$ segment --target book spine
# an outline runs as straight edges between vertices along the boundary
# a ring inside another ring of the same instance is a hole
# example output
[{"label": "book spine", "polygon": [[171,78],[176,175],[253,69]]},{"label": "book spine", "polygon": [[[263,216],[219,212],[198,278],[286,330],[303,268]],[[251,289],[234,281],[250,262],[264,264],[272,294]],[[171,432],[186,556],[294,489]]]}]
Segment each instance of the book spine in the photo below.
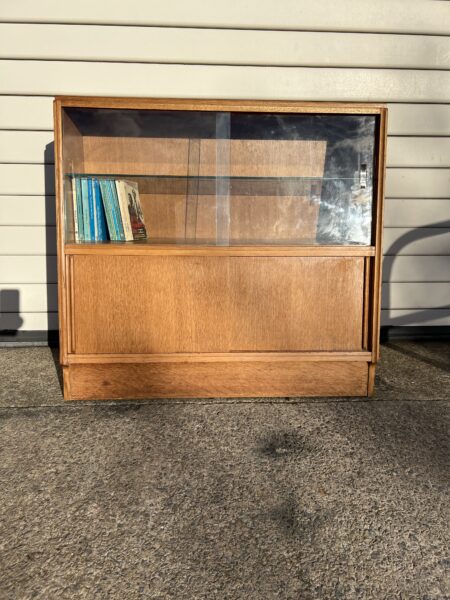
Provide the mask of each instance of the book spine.
[{"label": "book spine", "polygon": [[93,215],[94,233],[94,240],[97,241],[99,240],[98,221],[97,207],[95,195],[95,180],[91,178],[92,198]]},{"label": "book spine", "polygon": [[95,234],[95,224],[94,220],[95,216],[94,211],[93,190],[92,185],[92,179],[88,177],[87,181],[88,189],[88,195],[89,217],[90,241],[96,241]]},{"label": "book spine", "polygon": [[75,177],[76,199],[77,204],[78,222],[78,232],[80,241],[85,241],[84,229],[83,208],[81,186],[81,182],[79,177]]},{"label": "book spine", "polygon": [[72,176],[71,182],[72,188],[72,198],[73,208],[74,230],[74,236],[76,242],[80,241],[79,235],[78,216],[77,196],[76,193],[76,181],[75,176]]},{"label": "book spine", "polygon": [[112,241],[117,241],[116,232],[111,206],[111,202],[109,197],[108,180],[100,180],[99,184],[100,186],[102,200],[107,224],[109,231],[109,236]]},{"label": "book spine", "polygon": [[82,178],[81,181],[82,196],[83,212],[83,217],[84,231],[85,241],[91,241],[90,232],[89,211],[88,188],[88,181],[86,178]]},{"label": "book spine", "polygon": [[131,225],[130,216],[128,208],[128,200],[125,186],[123,181],[119,180],[116,180],[116,190],[118,198],[121,216],[124,231],[125,241],[133,241],[133,233]]},{"label": "book spine", "polygon": [[116,221],[117,228],[118,234],[118,241],[125,241],[125,236],[121,216],[119,202],[115,182],[114,180],[110,180],[110,187],[111,193],[113,200],[114,213]]},{"label": "book spine", "polygon": [[124,181],[123,184],[124,192],[127,199],[127,210],[130,220],[133,238],[135,240],[147,239],[147,235],[142,208],[140,203],[139,190],[136,182]]},{"label": "book spine", "polygon": [[112,184],[111,180],[106,180],[105,182],[107,190],[108,200],[109,205],[111,213],[114,231],[114,241],[120,241],[118,226],[117,221],[116,208],[115,210],[114,200],[112,192]]},{"label": "book spine", "polygon": [[108,238],[107,234],[104,209],[102,204],[100,188],[99,181],[96,179],[94,179],[94,197],[95,201],[97,222],[98,236],[98,241],[106,241]]}]

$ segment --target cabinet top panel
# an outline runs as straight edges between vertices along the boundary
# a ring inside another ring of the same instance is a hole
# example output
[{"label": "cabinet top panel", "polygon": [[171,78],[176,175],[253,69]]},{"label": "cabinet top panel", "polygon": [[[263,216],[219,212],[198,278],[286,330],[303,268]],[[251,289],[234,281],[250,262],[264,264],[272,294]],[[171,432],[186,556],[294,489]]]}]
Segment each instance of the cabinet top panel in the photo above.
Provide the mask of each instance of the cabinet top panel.
[{"label": "cabinet top panel", "polygon": [[317,113],[380,114],[387,110],[385,104],[363,103],[326,102],[281,101],[265,100],[230,100],[224,99],[140,98],[106,97],[82,96],[56,96],[55,101],[58,106],[67,107],[138,109],[171,110],[233,111],[272,112],[284,112]]}]

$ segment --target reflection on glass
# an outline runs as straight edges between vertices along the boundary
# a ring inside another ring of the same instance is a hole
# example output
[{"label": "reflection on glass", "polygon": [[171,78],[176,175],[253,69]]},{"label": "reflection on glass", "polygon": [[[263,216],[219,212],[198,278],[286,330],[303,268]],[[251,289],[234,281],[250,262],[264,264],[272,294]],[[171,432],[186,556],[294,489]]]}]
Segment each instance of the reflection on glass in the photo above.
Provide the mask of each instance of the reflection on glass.
[{"label": "reflection on glass", "polygon": [[[70,215],[70,176],[77,173],[103,178],[124,177],[138,184],[149,240],[153,242],[208,244],[340,244],[371,244],[371,234],[376,116],[358,115],[281,114],[178,111],[153,111],[67,108],[65,112],[62,153],[66,155],[66,215]],[[77,160],[73,160],[73,147],[79,137],[83,150]]]}]

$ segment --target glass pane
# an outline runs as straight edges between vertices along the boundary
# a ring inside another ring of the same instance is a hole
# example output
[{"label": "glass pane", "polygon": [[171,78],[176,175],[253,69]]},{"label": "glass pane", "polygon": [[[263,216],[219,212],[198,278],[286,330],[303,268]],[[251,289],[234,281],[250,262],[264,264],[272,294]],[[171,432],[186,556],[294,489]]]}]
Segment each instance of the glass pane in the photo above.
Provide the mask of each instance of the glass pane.
[{"label": "glass pane", "polygon": [[240,245],[251,244],[370,244],[373,199],[375,116],[358,115],[280,114],[201,111],[160,111],[67,108],[63,120],[63,162],[65,173],[67,240],[73,240],[73,182],[80,176],[96,179],[124,179],[137,185],[149,242]]}]

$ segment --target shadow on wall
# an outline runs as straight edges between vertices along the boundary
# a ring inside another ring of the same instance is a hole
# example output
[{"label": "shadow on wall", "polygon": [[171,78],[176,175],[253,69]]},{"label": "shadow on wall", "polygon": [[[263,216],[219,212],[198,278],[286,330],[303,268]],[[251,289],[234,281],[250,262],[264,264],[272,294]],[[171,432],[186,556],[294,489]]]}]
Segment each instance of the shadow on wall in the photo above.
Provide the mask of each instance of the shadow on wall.
[{"label": "shadow on wall", "polygon": [[[57,246],[56,235],[55,180],[54,157],[54,142],[47,144],[44,153],[44,163],[53,167],[45,170],[45,220],[46,226],[45,230],[46,242],[46,281],[47,305],[48,309],[58,306],[58,300],[57,285],[57,271],[56,250]],[[59,335],[57,330],[50,330],[48,333],[48,340],[50,345],[56,345],[59,340]],[[49,328],[51,327],[50,318],[49,320]]]},{"label": "shadow on wall", "polygon": [[[421,228],[414,229],[404,234],[389,247],[384,250],[386,256],[390,256],[392,259],[387,268],[383,268],[383,281],[390,284],[392,274],[393,266],[396,256],[401,255],[401,251],[410,244],[426,238],[446,234],[450,228],[450,220],[428,224],[427,229]],[[441,309],[450,310],[450,304],[442,306],[436,306],[431,309],[418,309],[414,311],[413,315],[406,315],[391,319],[389,327],[384,327],[382,333],[382,341],[386,341],[389,337],[389,329],[395,327],[406,326],[419,323],[428,323],[437,317],[435,311]],[[382,304],[388,309],[391,304],[391,300],[389,292],[386,296],[384,294]],[[446,254],[450,254],[450,246]]]},{"label": "shadow on wall", "polygon": [[19,330],[23,323],[23,320],[20,316],[20,294],[18,289],[8,289],[6,290],[0,290],[0,334],[13,338],[17,336]]},{"label": "shadow on wall", "polygon": [[[54,162],[54,142],[46,145],[44,152],[45,198],[45,224],[46,288],[47,306],[53,313],[57,308],[57,291],[56,287],[57,279],[55,209],[55,185]],[[47,343],[52,347],[58,344],[58,331],[54,329],[49,331],[47,329],[36,331],[21,331],[24,322],[21,311],[20,289],[5,289],[0,291],[0,343],[12,344],[16,342]],[[53,327],[50,321],[48,326]]]}]

